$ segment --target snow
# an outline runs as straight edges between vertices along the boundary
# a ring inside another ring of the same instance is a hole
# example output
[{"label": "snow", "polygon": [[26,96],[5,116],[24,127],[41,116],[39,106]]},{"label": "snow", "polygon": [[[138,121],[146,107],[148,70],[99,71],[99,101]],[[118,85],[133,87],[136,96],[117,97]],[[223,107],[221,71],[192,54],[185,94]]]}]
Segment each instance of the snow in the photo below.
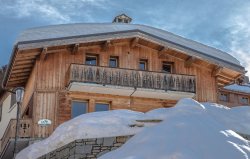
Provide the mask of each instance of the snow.
[{"label": "snow", "polygon": [[[214,105],[214,106],[207,104],[204,105],[191,99],[182,99],[175,107],[168,109],[160,109],[166,113],[165,117],[161,112],[159,117],[165,120],[164,121],[155,126],[146,128],[142,131],[138,133],[120,148],[104,155],[99,158],[102,159],[153,159],[207,159],[220,159],[224,158],[229,159],[248,159],[250,156],[250,151],[249,142],[230,129],[215,118],[213,117],[218,114],[210,115],[213,110],[230,111],[222,106]],[[145,114],[150,117],[156,117],[158,110],[154,110]],[[237,115],[242,111],[231,111]]]},{"label": "snow", "polygon": [[246,84],[242,85],[233,84],[231,85],[225,86],[224,89],[235,91],[246,93],[250,93],[250,84]]},{"label": "snow", "polygon": [[138,127],[129,127],[129,125],[136,123],[136,119],[140,118],[144,113],[127,110],[116,110],[112,111],[107,111],[101,112],[89,113],[79,116],[60,125],[53,133],[50,137],[39,142],[33,144],[29,146],[16,155],[16,159],[32,159],[37,158],[43,155],[67,144],[73,141],[78,139],[95,138],[116,136],[131,135],[135,134],[143,129]]},{"label": "snow", "polygon": [[[31,159],[39,157],[77,139],[93,138],[130,135],[137,134],[130,139],[127,143],[120,148],[105,155],[100,159],[153,159],[166,159],[170,158],[179,159],[187,159],[214,158],[241,159],[250,157],[250,151],[249,142],[234,132],[239,132],[245,134],[250,134],[250,107],[246,106],[230,108],[214,103],[200,103],[192,99],[187,98],[179,101],[175,107],[169,108],[161,108],[150,111],[146,113],[137,112],[129,110],[117,110],[102,112],[98,112],[85,114],[64,123],[57,128],[51,136],[46,139],[31,145],[19,153],[16,158],[20,159],[24,158]],[[148,124],[145,122],[143,127],[130,127],[129,125],[137,124],[143,120],[164,120],[160,123]]]}]

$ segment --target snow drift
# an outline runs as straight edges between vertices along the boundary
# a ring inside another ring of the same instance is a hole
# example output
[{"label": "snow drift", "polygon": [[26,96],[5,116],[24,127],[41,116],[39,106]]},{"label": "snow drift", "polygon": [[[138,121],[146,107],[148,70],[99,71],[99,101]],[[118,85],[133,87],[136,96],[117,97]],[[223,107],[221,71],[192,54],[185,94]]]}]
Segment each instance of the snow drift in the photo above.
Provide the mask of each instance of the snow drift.
[{"label": "snow drift", "polygon": [[[248,159],[250,155],[250,151],[249,142],[234,132],[234,131],[246,134],[250,134],[250,127],[247,121],[250,121],[249,107],[238,107],[230,109],[221,105],[210,103],[200,103],[191,99],[183,99],[178,102],[176,106],[172,108],[162,108],[153,110],[146,113],[136,112],[128,110],[117,110],[84,114],[60,125],[49,138],[31,145],[17,154],[17,159],[33,159],[43,155],[77,139],[105,137],[129,135],[136,134],[122,147],[101,157],[101,159],[178,159],[194,159],[207,158],[220,159],[224,158],[231,159]],[[146,125],[146,128],[132,127],[128,126],[137,123],[137,120],[162,120],[164,121],[150,128],[152,124]]]},{"label": "snow drift", "polygon": [[[158,113],[164,121],[158,125],[145,129],[133,137],[120,148],[105,155],[100,157],[100,159],[153,159],[207,159],[248,159],[250,156],[250,152],[249,141],[244,139],[233,131],[228,129],[227,125],[233,126],[229,124],[224,125],[219,121],[219,122],[214,117],[209,114],[215,110],[220,109],[224,111],[228,110],[224,108],[212,107],[207,105],[205,106],[197,102],[190,99],[184,99],[177,103],[176,107],[169,109],[160,109],[151,111],[146,114],[147,117],[156,118]],[[209,111],[205,108],[211,107]]]}]

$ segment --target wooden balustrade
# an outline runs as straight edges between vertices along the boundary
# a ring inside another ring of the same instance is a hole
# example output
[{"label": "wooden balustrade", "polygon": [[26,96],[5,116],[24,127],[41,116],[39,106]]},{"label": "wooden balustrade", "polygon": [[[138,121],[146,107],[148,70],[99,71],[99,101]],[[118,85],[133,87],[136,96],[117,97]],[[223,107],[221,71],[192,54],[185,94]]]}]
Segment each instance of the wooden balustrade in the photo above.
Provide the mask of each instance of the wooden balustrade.
[{"label": "wooden balustrade", "polygon": [[76,82],[93,83],[105,85],[111,85],[128,87],[141,88],[155,89],[176,91],[196,93],[196,83],[195,76],[188,75],[172,74],[165,73],[161,72],[143,71],[127,69],[115,68],[95,66],[75,64],[71,64],[68,71],[66,79],[66,84],[68,85],[72,82]]},{"label": "wooden balustrade", "polygon": [[[8,142],[11,138],[15,138],[16,124],[16,119],[11,119],[7,127],[1,140],[1,151],[3,150]],[[19,132],[18,134],[19,138],[27,138],[31,137],[32,131],[32,120],[30,119],[21,119],[20,122]]]}]

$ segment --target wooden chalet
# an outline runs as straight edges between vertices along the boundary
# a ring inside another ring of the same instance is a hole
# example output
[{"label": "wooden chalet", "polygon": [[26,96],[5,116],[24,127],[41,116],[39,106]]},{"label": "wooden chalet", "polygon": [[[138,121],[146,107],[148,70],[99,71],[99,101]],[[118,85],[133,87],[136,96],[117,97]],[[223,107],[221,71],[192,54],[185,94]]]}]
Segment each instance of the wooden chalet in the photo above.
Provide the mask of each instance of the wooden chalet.
[{"label": "wooden chalet", "polygon": [[234,84],[230,85],[220,88],[219,87],[218,99],[218,103],[225,105],[229,107],[242,106],[249,106],[250,104],[250,83],[245,83],[245,84],[238,85],[240,84]]},{"label": "wooden chalet", "polygon": [[[129,23],[132,20],[123,15],[115,18],[127,18],[127,20],[114,19],[113,23],[77,24],[54,25],[30,29],[25,30],[21,33],[13,47],[13,51],[3,83],[4,89],[11,89],[17,87],[25,87],[24,100],[21,107],[22,119],[30,119],[32,127],[30,138],[41,138],[49,136],[55,129],[60,124],[78,115],[89,112],[118,109],[128,109],[145,112],[160,107],[171,107],[181,98],[190,97],[202,102],[217,102],[218,88],[234,82],[241,78],[245,73],[245,69],[240,65],[239,61],[227,53],[191,40],[184,38],[166,31],[149,26]],[[52,125],[46,127],[42,127],[37,124],[40,119],[48,119],[52,121]]]}]

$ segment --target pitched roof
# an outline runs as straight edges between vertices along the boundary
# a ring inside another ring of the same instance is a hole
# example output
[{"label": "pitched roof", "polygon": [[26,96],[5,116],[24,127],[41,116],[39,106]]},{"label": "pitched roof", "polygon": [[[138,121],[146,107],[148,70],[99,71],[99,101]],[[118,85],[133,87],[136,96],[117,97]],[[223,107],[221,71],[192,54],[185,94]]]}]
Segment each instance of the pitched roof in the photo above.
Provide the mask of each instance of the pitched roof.
[{"label": "pitched roof", "polygon": [[182,51],[192,56],[199,57],[213,62],[218,65],[224,66],[228,68],[231,68],[237,71],[243,72],[244,70],[239,61],[228,53],[222,51],[191,40],[182,37],[166,31],[152,27],[144,25],[135,24],[113,23],[82,23],[78,24],[72,24],[54,25],[42,27],[34,28],[23,31],[17,39],[16,44],[19,45],[23,44],[34,43],[44,41],[50,42],[54,40],[64,40],[75,38],[97,36],[101,36],[109,34],[113,35],[118,34],[135,32],[142,36],[145,35],[149,38],[157,39],[159,41],[167,45],[177,48]]},{"label": "pitched roof", "polygon": [[228,90],[233,91],[239,92],[246,93],[250,94],[250,83],[241,85],[235,84],[229,85],[224,87],[224,89]]}]

